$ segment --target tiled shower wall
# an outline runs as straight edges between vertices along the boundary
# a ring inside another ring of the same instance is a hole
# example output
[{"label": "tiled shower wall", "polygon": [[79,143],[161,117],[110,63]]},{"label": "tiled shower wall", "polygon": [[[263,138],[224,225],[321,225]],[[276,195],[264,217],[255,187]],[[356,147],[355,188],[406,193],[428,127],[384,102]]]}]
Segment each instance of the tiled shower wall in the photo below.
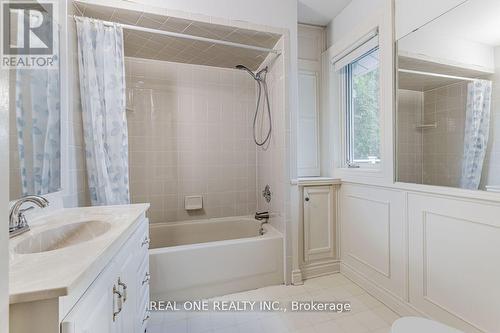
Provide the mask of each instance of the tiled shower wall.
[{"label": "tiled shower wall", "polygon": [[422,182],[422,130],[416,128],[416,126],[422,123],[423,113],[423,92],[413,91],[400,89],[398,92],[398,152],[398,181],[421,184]]},{"label": "tiled shower wall", "polygon": [[462,82],[424,92],[424,123],[428,124],[436,123],[436,128],[423,129],[423,183],[437,185],[458,187],[460,181],[464,142],[465,122],[467,95],[467,82]]},{"label": "tiled shower wall", "polygon": [[[458,187],[460,181],[463,153],[467,90],[467,81],[454,84],[423,92],[403,90],[399,90],[398,101],[398,179],[403,182]],[[431,127],[420,129],[415,128],[420,124],[436,124],[435,128]]]},{"label": "tiled shower wall", "polygon": [[[269,211],[271,215],[270,223],[281,232],[285,234],[285,225],[287,222],[287,208],[290,204],[289,191],[289,179],[287,162],[286,139],[288,134],[289,122],[286,116],[286,83],[287,79],[285,75],[285,55],[282,55],[277,58],[272,55],[268,58],[269,73],[267,74],[266,81],[268,86],[272,123],[272,133],[270,142],[264,146],[257,148],[257,207],[259,211]],[[267,113],[263,113],[261,109],[257,123],[257,132],[259,138],[265,137],[268,127],[268,122]],[[270,185],[272,195],[271,202],[267,203],[262,195],[262,192],[266,185]],[[277,43],[276,48],[283,50],[284,37]]]},{"label": "tiled shower wall", "polygon": [[[256,149],[250,134],[255,101],[255,82],[247,73],[236,70],[132,58],[126,58],[128,105],[127,117],[129,130],[130,190],[132,202],[151,202],[149,216],[152,222],[165,222],[205,218],[246,215],[254,213],[256,209]],[[204,209],[189,212],[184,209],[184,198],[188,195],[203,195]]]}]

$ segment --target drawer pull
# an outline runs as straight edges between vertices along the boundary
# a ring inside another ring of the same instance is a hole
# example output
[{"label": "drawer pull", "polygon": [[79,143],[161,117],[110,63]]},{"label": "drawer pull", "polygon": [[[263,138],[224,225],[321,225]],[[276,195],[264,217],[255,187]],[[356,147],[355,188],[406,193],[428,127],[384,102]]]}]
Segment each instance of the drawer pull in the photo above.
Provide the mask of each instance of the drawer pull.
[{"label": "drawer pull", "polygon": [[148,248],[150,243],[150,238],[146,236],[144,240],[142,241],[141,246],[142,247],[146,245],[148,245]]},{"label": "drawer pull", "polygon": [[[115,285],[113,287],[113,295],[118,295],[116,303],[118,304],[118,311],[114,311],[115,305],[115,301],[113,303],[113,323],[116,319],[116,318],[118,315],[122,310],[122,293],[120,293],[117,289]],[[114,301],[116,299],[113,297]]]},{"label": "drawer pull", "polygon": [[147,272],[145,275],[145,277],[142,282],[142,285],[146,285],[144,284],[149,283],[150,279],[150,274]]},{"label": "drawer pull", "polygon": [[126,302],[127,298],[127,285],[125,283],[121,282],[121,278],[118,278],[118,286],[121,286],[123,289],[123,294],[122,292],[123,298],[123,302]]}]

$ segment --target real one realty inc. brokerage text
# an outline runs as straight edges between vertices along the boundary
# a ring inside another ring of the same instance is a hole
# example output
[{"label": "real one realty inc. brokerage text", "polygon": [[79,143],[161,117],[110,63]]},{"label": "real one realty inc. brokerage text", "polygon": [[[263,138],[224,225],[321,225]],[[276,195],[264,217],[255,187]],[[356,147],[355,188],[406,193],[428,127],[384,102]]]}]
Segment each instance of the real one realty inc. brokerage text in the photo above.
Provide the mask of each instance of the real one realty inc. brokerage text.
[{"label": "real one realty inc. brokerage text", "polygon": [[149,311],[165,311],[170,312],[183,311],[216,312],[285,312],[289,311],[294,312],[333,312],[337,313],[350,312],[351,308],[350,302],[324,301],[292,301],[286,302],[263,300],[259,301],[241,300],[236,301],[226,300],[199,300],[195,301],[151,301],[149,304]]}]

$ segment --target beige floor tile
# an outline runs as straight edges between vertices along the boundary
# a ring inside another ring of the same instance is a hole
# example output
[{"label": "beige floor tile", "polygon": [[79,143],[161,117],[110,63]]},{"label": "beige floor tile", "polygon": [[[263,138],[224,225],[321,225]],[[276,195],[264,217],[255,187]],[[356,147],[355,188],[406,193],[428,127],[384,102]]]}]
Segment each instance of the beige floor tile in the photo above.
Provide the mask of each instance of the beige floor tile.
[{"label": "beige floor tile", "polygon": [[279,300],[282,304],[288,306],[290,301],[343,301],[350,302],[352,311],[343,313],[321,312],[287,312],[283,313],[267,312],[227,312],[223,313],[189,312],[153,312],[148,327],[148,333],[316,333],[390,333],[390,326],[399,316],[375,298],[341,274],[336,274],[328,276],[306,280],[303,286],[272,286],[244,292],[221,296],[213,299],[222,300]]}]

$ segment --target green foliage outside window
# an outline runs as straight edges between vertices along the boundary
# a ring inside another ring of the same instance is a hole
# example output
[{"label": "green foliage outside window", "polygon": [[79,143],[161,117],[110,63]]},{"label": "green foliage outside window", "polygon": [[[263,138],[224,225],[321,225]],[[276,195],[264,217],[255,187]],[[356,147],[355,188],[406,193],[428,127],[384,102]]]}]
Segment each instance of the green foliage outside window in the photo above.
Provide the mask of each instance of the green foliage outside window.
[{"label": "green foliage outside window", "polygon": [[[380,137],[379,114],[379,69],[378,66],[374,69],[357,74],[352,75],[352,116],[353,136],[352,140],[353,150],[353,160],[368,160],[370,158],[380,159]],[[355,74],[356,72],[356,62],[352,66]]]}]

